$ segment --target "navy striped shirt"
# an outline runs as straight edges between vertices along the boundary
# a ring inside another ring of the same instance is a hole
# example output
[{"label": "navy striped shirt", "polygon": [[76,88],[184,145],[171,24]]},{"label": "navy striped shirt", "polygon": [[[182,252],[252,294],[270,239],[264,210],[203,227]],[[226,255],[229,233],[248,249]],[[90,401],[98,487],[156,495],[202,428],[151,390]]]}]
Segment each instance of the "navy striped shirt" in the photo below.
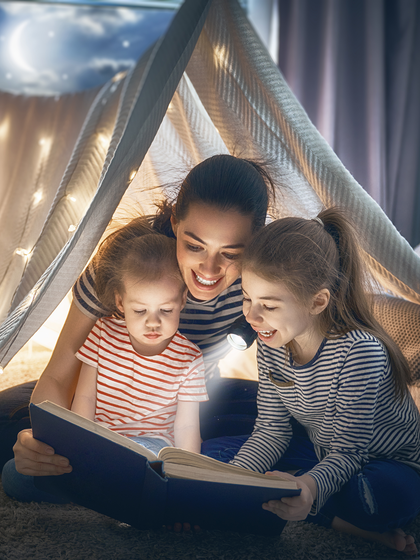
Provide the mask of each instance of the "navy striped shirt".
[{"label": "navy striped shirt", "polygon": [[401,403],[396,399],[392,374],[388,354],[383,345],[372,335],[357,330],[350,332],[336,340],[324,340],[314,358],[303,366],[294,364],[291,356],[286,354],[285,348],[273,349],[258,341],[258,365],[259,371],[258,416],[253,433],[232,462],[248,469],[261,472],[269,470],[281,457],[287,448],[292,435],[290,420],[292,416],[305,427],[320,462],[308,473],[317,481],[318,495],[310,514],[316,514],[331,495],[336,492],[371,459],[385,458],[400,461],[409,465],[420,472],[420,414],[409,392]]},{"label": "navy striped shirt", "polygon": [[[243,297],[241,289],[241,281],[239,277],[235,282],[214,299],[207,301],[198,301],[188,296],[186,304],[180,316],[179,331],[187,338],[198,346],[203,354],[206,376],[206,380],[211,379],[217,370],[218,362],[232,349],[226,338],[228,329],[232,322],[242,314],[242,303]],[[86,315],[95,320],[111,314],[98,300],[95,289],[95,274],[92,261],[79,278],[73,288],[73,299],[78,308]]]}]

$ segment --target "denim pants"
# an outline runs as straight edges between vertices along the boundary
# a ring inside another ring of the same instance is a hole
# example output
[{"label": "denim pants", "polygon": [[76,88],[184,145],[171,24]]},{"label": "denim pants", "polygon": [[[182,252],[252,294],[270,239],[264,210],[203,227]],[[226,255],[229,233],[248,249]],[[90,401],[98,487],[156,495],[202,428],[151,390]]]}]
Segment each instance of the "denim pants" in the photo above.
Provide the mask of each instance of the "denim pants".
[{"label": "denim pants", "polygon": [[[405,526],[420,513],[420,473],[407,465],[391,459],[378,459],[369,461],[360,472],[356,474],[336,493],[330,497],[316,515],[308,515],[306,521],[330,528],[333,517],[338,517],[364,530],[379,532],[384,532]],[[308,437],[295,431],[288,448],[280,460],[271,470],[288,471],[297,469],[296,476],[304,474],[319,462],[313,446]],[[232,459],[249,436],[223,437],[203,442],[202,453],[226,463]]]},{"label": "denim pants", "polygon": [[32,381],[8,389],[0,392],[0,470],[7,461],[13,457],[13,447],[16,441],[18,433],[23,430],[31,427],[28,406],[36,381]]},{"label": "denim pants", "polygon": [[[37,488],[34,482],[35,477],[21,474],[16,469],[14,459],[11,459],[4,465],[2,473],[2,483],[4,491],[8,496],[16,499],[22,502],[47,502],[61,504],[68,503],[55,496]],[[162,448],[169,445],[165,440],[159,438],[145,437],[133,437],[132,440],[153,452],[157,455]]]}]

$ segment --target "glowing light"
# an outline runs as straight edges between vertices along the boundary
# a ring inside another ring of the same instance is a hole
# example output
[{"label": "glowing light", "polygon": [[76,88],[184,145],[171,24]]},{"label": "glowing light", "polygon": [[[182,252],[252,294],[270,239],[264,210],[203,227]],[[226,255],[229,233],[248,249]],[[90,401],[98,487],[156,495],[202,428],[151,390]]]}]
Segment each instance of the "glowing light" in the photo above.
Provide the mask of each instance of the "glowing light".
[{"label": "glowing light", "polygon": [[99,142],[104,148],[108,148],[110,141],[110,137],[102,133],[99,133],[97,136]]},{"label": "glowing light", "polygon": [[12,74],[10,73],[6,73],[6,79],[10,80],[11,78],[12,80]]},{"label": "glowing light", "polygon": [[130,46],[130,42],[126,40],[125,39],[122,43],[122,45],[124,48],[128,48]]},{"label": "glowing light", "polygon": [[15,254],[25,257],[27,257],[31,254],[31,250],[27,250],[23,248],[18,248],[15,250]]},{"label": "glowing light", "polygon": [[215,48],[214,53],[215,58],[218,63],[224,66],[226,63],[226,58],[227,50],[225,46],[224,45],[220,45]]},{"label": "glowing light", "polygon": [[46,158],[49,154],[52,144],[52,139],[50,138],[41,138],[38,142],[38,144],[42,147],[41,152],[41,158]]},{"label": "glowing light", "polygon": [[36,191],[33,198],[34,200],[34,204],[37,204],[42,200],[43,196],[42,191]]},{"label": "glowing light", "polygon": [[112,82],[117,82],[123,79],[127,75],[127,71],[121,71],[123,72],[119,72],[112,78]]},{"label": "glowing light", "polygon": [[10,126],[9,119],[7,116],[0,125],[0,137],[1,139],[5,139],[8,135]]},{"label": "glowing light", "polygon": [[0,375],[4,373],[4,369],[1,365],[0,368]]},{"label": "glowing light", "polygon": [[71,224],[68,228],[68,232],[70,232],[70,233],[75,231],[76,230],[76,226],[73,224]]},{"label": "glowing light", "polygon": [[55,32],[53,31],[49,31],[48,34],[49,37],[52,38],[55,36]]},{"label": "glowing light", "polygon": [[135,177],[137,173],[137,170],[133,171],[132,171],[130,175],[130,181],[134,181],[133,180]]},{"label": "glowing light", "polygon": [[68,198],[70,201],[75,202],[78,200],[73,196],[71,195],[67,195],[66,198]]}]

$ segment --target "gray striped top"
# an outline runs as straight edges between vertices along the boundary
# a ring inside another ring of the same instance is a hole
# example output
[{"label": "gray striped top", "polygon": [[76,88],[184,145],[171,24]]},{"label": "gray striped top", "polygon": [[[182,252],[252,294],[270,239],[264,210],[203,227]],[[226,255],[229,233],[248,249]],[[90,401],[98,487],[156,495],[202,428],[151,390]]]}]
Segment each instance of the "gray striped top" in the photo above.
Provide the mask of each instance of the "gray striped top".
[{"label": "gray striped top", "polygon": [[420,471],[420,415],[410,394],[401,403],[396,400],[388,353],[380,342],[368,333],[355,330],[336,340],[324,340],[314,358],[308,363],[302,366],[294,364],[291,356],[286,354],[285,348],[272,349],[258,341],[259,388],[258,397],[258,416],[253,433],[232,462],[237,465],[256,471],[264,472],[270,469],[281,457],[287,448],[292,434],[290,419],[293,415],[306,429],[320,462],[308,473],[316,479],[318,490],[318,496],[310,514],[315,514],[331,495],[336,492],[371,459],[386,458],[401,461]]}]

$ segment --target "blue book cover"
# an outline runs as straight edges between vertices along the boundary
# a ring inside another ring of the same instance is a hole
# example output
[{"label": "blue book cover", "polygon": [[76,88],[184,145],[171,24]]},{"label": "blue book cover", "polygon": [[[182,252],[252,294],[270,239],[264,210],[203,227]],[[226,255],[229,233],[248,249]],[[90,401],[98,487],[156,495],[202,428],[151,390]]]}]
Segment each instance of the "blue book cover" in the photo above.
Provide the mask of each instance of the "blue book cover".
[{"label": "blue book cover", "polygon": [[[209,458],[174,448],[164,448],[158,457],[129,439],[57,405],[46,402],[38,405],[30,404],[31,421],[34,437],[53,447],[56,453],[68,458],[73,468],[72,472],[58,476],[35,477],[35,485],[45,491],[141,529],[158,528],[165,524],[172,525],[176,522],[187,522],[205,529],[218,529],[256,534],[279,535],[287,522],[261,508],[263,503],[271,499],[280,499],[285,496],[297,495],[301,491],[288,481],[280,488],[258,486],[261,475],[221,463]],[[240,484],[233,482],[238,480],[244,472],[247,479]],[[198,473],[204,480],[195,479],[191,472]],[[208,466],[221,470],[208,470]]]}]

